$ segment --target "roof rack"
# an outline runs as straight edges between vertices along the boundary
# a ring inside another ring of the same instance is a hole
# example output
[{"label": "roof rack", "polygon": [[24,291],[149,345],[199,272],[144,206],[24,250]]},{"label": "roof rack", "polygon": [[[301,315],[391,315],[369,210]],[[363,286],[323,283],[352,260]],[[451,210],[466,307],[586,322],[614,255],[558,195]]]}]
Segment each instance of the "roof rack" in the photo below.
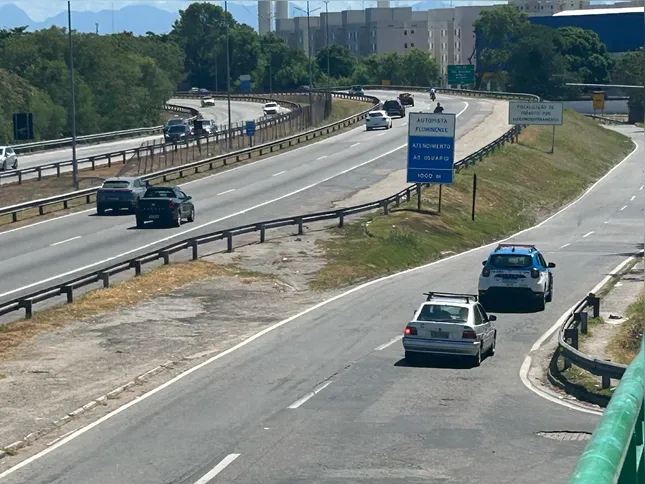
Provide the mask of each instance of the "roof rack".
[{"label": "roof rack", "polygon": [[434,297],[442,297],[460,299],[465,299],[467,303],[472,299],[474,302],[478,301],[478,295],[473,294],[459,293],[437,292],[428,292],[423,294],[427,296],[426,301],[430,301]]},{"label": "roof rack", "polygon": [[499,250],[503,248],[512,248],[513,250],[517,247],[527,248],[533,251],[537,250],[534,244],[525,244],[505,243],[500,243],[495,250]]}]

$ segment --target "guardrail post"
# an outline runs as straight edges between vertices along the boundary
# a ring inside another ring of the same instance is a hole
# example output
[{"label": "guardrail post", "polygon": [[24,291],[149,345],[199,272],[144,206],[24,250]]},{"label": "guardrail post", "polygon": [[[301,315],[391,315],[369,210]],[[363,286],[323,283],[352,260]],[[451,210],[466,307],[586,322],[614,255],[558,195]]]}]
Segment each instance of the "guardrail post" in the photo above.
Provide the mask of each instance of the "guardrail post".
[{"label": "guardrail post", "polygon": [[337,213],[339,219],[339,223],[338,228],[343,228],[344,226],[344,217],[345,215],[344,210],[339,210]]},{"label": "guardrail post", "polygon": [[266,229],[264,224],[259,224],[258,229],[260,232],[260,243],[264,243],[265,241],[265,239]]},{"label": "guardrail post", "polygon": [[20,304],[25,310],[25,319],[32,319],[33,315],[33,304],[32,300],[28,299],[25,299],[20,302]]},{"label": "guardrail post", "polygon": [[232,233],[229,232],[225,233],[225,234],[227,241],[227,252],[229,253],[233,252],[233,237]]},{"label": "guardrail post", "polygon": [[384,215],[388,215],[389,211],[388,201],[383,201],[382,200],[381,205],[384,211]]},{"label": "guardrail post", "polygon": [[410,202],[411,198],[411,192],[410,188],[407,188],[406,191],[406,201],[409,202]]},{"label": "guardrail post", "polygon": [[596,318],[600,317],[600,298],[596,297],[597,296],[593,293],[589,293],[588,297],[587,298],[588,304],[593,307],[593,317]]},{"label": "guardrail post", "polygon": [[192,260],[197,260],[198,258],[198,245],[197,240],[194,239],[189,242],[189,246],[191,247],[192,251]]},{"label": "guardrail post", "polygon": [[74,298],[73,297],[73,287],[69,285],[64,285],[66,286],[61,287],[61,293],[65,294],[67,298],[67,302],[68,304],[73,302]]},{"label": "guardrail post", "polygon": [[42,178],[42,169],[39,165],[37,168],[37,172],[38,174],[37,179],[40,181]]},{"label": "guardrail post", "polygon": [[170,259],[169,258],[170,254],[166,251],[161,251],[161,253],[160,253],[163,259],[164,263],[164,265],[168,265],[170,263]]},{"label": "guardrail post", "polygon": [[583,311],[579,313],[580,321],[580,330],[582,334],[587,334],[588,322],[588,313],[585,311]]},{"label": "guardrail post", "polygon": [[578,329],[576,328],[573,328],[569,329],[565,329],[564,334],[564,338],[570,340],[570,343],[573,348],[578,349]]},{"label": "guardrail post", "polygon": [[56,176],[59,177],[60,177],[61,172],[60,167],[60,163],[57,163],[56,166]]},{"label": "guardrail post", "polygon": [[[606,389],[610,388],[611,384],[611,378],[607,376],[603,375],[601,378],[602,381],[601,384],[602,389]],[[610,360],[605,360],[608,361]]]},{"label": "guardrail post", "polygon": [[295,220],[298,226],[298,235],[302,235],[303,233],[303,221],[302,217],[297,217]]},{"label": "guardrail post", "polygon": [[110,282],[109,277],[109,273],[105,272],[100,272],[98,275],[99,280],[102,282],[103,286],[103,288],[109,288]]},{"label": "guardrail post", "polygon": [[108,168],[111,167],[112,163],[111,156],[111,154],[108,154],[107,157],[107,164]]},{"label": "guardrail post", "polygon": [[135,269],[135,277],[140,276],[141,276],[142,272],[142,264],[140,260],[132,260],[130,266]]}]

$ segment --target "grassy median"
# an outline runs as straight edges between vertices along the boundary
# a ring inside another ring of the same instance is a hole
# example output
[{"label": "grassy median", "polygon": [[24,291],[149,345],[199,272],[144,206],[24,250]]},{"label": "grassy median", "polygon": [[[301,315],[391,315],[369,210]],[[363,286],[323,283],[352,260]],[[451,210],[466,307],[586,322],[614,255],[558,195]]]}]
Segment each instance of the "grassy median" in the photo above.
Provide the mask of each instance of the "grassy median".
[{"label": "grassy median", "polygon": [[[311,283],[313,289],[323,290],[350,285],[433,261],[452,254],[493,241],[533,225],[579,195],[633,149],[633,144],[629,138],[600,126],[597,122],[566,109],[563,126],[556,128],[555,153],[551,154],[552,127],[530,127],[523,131],[517,144],[508,144],[481,162],[456,174],[454,184],[443,187],[441,213],[437,213],[438,203],[438,189],[435,185],[425,190],[422,199],[422,212],[416,212],[416,200],[391,211],[389,215],[372,215],[335,231],[336,237],[320,243],[324,248],[328,262]],[[471,221],[473,174],[477,174],[476,219]]]}]

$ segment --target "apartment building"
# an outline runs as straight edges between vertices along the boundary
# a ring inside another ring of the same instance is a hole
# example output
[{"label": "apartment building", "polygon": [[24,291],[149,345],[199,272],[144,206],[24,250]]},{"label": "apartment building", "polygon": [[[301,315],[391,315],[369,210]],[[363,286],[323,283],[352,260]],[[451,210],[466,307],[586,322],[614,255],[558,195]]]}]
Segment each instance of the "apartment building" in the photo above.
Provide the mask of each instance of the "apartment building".
[{"label": "apartment building", "polygon": [[538,16],[549,16],[561,12],[569,10],[581,10],[591,8],[590,0],[512,0],[508,3],[513,5],[519,10],[526,13],[529,17]]},{"label": "apartment building", "polygon": [[444,79],[447,75],[447,66],[451,64],[466,64],[476,61],[472,55],[475,44],[473,24],[482,10],[495,7],[491,6],[469,6],[423,11],[413,11],[411,7],[385,8],[374,8],[323,13],[318,17],[311,17],[310,22],[311,32],[307,35],[306,17],[297,17],[293,19],[276,19],[276,32],[290,47],[303,49],[306,53],[307,37],[311,38],[313,54],[326,45],[326,36],[328,32],[330,44],[340,44],[346,46],[358,57],[374,54],[398,53],[403,54],[414,48],[428,52],[439,64]]}]

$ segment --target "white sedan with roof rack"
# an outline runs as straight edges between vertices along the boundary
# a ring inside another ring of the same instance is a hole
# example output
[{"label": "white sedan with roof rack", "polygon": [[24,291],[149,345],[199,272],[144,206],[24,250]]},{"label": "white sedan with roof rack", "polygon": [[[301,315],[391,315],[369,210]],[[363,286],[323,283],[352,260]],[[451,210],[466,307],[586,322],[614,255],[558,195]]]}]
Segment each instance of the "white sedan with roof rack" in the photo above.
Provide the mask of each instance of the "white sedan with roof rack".
[{"label": "white sedan with roof rack", "polygon": [[379,128],[383,128],[388,129],[392,128],[392,118],[385,111],[381,110],[378,110],[369,112],[366,118],[366,130],[369,131],[373,129]]},{"label": "white sedan with roof rack", "polygon": [[479,302],[478,295],[454,293],[429,292],[424,294],[427,298],[414,313],[414,319],[408,323],[404,331],[403,344],[406,360],[411,361],[420,354],[438,354],[468,357],[476,367],[481,363],[482,357],[488,355],[492,356],[495,352],[497,331],[492,322],[496,320],[495,316],[487,314]]}]

